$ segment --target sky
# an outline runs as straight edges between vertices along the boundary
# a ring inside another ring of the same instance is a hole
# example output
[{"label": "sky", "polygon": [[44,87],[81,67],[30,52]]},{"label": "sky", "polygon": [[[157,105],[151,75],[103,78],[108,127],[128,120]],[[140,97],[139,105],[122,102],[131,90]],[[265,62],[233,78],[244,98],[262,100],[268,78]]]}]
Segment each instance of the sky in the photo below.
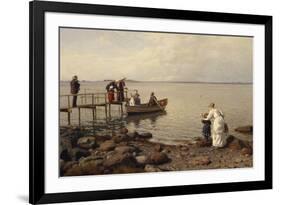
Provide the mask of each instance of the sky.
[{"label": "sky", "polygon": [[73,75],[78,75],[79,80],[100,81],[107,79],[111,79],[115,80],[125,77],[129,79],[141,81],[152,81],[219,82],[252,82],[253,76],[253,37],[247,37],[224,36],[212,35],[202,35],[150,32],[139,32],[110,30],[82,29],[60,28],[60,74],[61,80],[71,80]]}]

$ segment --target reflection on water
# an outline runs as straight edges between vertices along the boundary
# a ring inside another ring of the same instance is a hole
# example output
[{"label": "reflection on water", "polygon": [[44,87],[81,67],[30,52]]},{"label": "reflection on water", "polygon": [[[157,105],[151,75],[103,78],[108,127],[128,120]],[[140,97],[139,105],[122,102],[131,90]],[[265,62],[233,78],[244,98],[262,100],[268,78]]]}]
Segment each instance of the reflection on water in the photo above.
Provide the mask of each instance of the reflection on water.
[{"label": "reflection on water", "polygon": [[164,116],[168,114],[167,113],[165,110],[164,112],[160,112],[148,113],[136,115],[130,115],[125,118],[125,120],[128,126],[133,126],[137,128],[140,128],[140,125],[145,122],[148,123],[149,123],[153,126],[156,126],[157,119],[159,119]]},{"label": "reflection on water", "polygon": [[[208,111],[207,105],[211,102],[215,102],[217,106],[224,112],[226,121],[229,127],[230,133],[245,139],[249,139],[252,137],[233,132],[236,127],[252,124],[253,105],[252,86],[251,84],[207,84],[185,83],[147,83],[128,82],[127,85],[131,90],[136,89],[138,90],[143,103],[148,101],[151,91],[154,91],[158,99],[168,98],[169,102],[164,113],[155,113],[132,116],[122,116],[119,106],[112,106],[111,119],[106,120],[104,108],[97,108],[97,118],[93,120],[92,113],[88,110],[82,110],[81,114],[82,124],[91,127],[91,132],[97,134],[106,133],[108,134],[113,133],[119,128],[126,127],[131,131],[145,131],[153,133],[153,140],[160,141],[166,143],[188,139],[194,137],[201,136],[202,124],[200,114]],[[95,92],[105,92],[105,88],[106,82],[81,82],[81,93],[85,89],[90,89]],[[60,90],[61,94],[69,94],[69,83],[61,83]],[[75,108],[71,115],[71,124],[78,124],[78,112]],[[64,113],[60,113],[60,125],[67,125],[67,115]],[[60,106],[63,106],[68,102],[65,100],[60,100]]]}]

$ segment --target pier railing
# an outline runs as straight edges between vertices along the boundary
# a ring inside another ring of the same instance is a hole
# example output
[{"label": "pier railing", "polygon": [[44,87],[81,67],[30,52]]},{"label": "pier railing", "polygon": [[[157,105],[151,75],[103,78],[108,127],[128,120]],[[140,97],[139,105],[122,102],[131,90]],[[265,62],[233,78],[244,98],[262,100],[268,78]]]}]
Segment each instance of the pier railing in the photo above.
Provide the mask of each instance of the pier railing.
[{"label": "pier railing", "polygon": [[[73,108],[72,105],[72,101],[74,96],[77,96],[77,104],[80,105],[93,104],[91,105],[100,104],[104,104],[108,103],[107,94],[108,93],[80,93],[78,94],[68,94],[60,95],[60,106],[63,107],[67,107],[68,109]],[[67,101],[67,103],[65,103],[65,98]]]},{"label": "pier railing", "polygon": [[[60,95],[60,112],[64,112],[67,113],[68,119],[68,123],[70,126],[71,122],[71,114],[73,109],[78,109],[78,118],[79,126],[81,123],[81,109],[87,109],[91,111],[92,111],[93,117],[93,121],[96,117],[96,108],[99,107],[103,107],[105,111],[105,114],[106,118],[111,116],[111,105],[116,105],[120,106],[121,113],[123,114],[123,102],[117,100],[110,102],[109,101],[107,92],[91,92],[87,93],[87,91],[85,88],[84,93],[72,94],[64,94]],[[77,95],[77,106],[73,107],[72,105],[73,97]],[[128,99],[127,92],[129,91],[125,90],[124,93],[125,97],[125,101]],[[116,95],[116,100],[118,92],[114,92],[114,95]]]}]

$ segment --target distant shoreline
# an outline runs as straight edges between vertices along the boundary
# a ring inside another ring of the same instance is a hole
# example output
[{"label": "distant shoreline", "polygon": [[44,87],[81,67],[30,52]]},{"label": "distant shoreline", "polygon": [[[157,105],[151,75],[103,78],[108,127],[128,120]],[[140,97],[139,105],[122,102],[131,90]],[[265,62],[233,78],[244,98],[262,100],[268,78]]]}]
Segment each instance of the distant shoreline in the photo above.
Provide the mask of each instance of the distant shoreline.
[{"label": "distant shoreline", "polygon": [[[236,84],[247,85],[251,85],[254,83],[252,82],[209,82],[191,81],[142,81],[130,80],[126,80],[126,82],[131,83],[173,83],[177,84],[181,83],[188,84]],[[79,82],[86,83],[104,82],[110,82],[110,80],[92,81],[86,80],[82,80]],[[69,83],[70,81],[61,80],[60,83]]]}]

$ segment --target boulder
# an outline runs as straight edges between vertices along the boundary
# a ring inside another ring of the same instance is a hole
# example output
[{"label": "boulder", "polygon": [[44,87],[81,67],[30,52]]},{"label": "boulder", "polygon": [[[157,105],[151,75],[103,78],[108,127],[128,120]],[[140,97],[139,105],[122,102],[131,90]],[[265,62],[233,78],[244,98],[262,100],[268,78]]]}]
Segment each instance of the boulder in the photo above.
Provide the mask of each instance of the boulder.
[{"label": "boulder", "polygon": [[101,144],[100,145],[99,149],[102,151],[109,151],[114,149],[116,145],[114,141],[115,140],[107,140]]},{"label": "boulder", "polygon": [[103,164],[107,168],[111,168],[122,165],[130,166],[134,166],[136,165],[136,161],[134,157],[131,153],[123,153],[117,152],[106,158],[106,159]]},{"label": "boulder", "polygon": [[69,169],[73,167],[73,166],[78,164],[78,162],[76,161],[68,161],[70,162],[65,162],[64,166],[62,168],[63,173],[64,173]]},{"label": "boulder", "polygon": [[99,157],[98,157],[88,156],[90,157],[82,158],[79,161],[79,167],[81,168],[83,176],[84,175],[90,175],[103,174],[104,170],[103,163],[103,158]]},{"label": "boulder", "polygon": [[94,148],[96,145],[96,138],[92,136],[85,136],[87,137],[82,137],[78,139],[77,144],[80,148],[89,149]]},{"label": "boulder", "polygon": [[128,133],[126,134],[128,138],[132,140],[136,138],[137,136],[138,138],[138,134],[135,130],[135,132]]},{"label": "boulder", "polygon": [[155,152],[151,153],[151,154],[148,159],[150,164],[162,164],[168,162],[170,160],[167,155],[168,154],[166,154],[162,152]]},{"label": "boulder", "polygon": [[72,157],[73,162],[74,161],[78,161],[81,157],[86,157],[90,155],[90,152],[87,150],[79,148],[73,148],[70,153]]},{"label": "boulder", "polygon": [[60,143],[60,147],[61,151],[67,149],[67,150],[71,150],[73,146],[72,147],[72,143],[71,138],[65,137],[60,137],[60,141],[59,139]]},{"label": "boulder", "polygon": [[106,141],[111,139],[111,136],[107,135],[103,135],[103,136],[98,135],[96,136],[95,137],[97,146],[98,145],[99,145]]},{"label": "boulder", "polygon": [[64,160],[65,161],[71,161],[72,159],[72,158],[68,150],[69,149],[62,149],[60,146],[60,156],[59,154],[60,159]]},{"label": "boulder", "polygon": [[251,125],[246,125],[248,126],[243,126],[235,128],[235,131],[243,133],[252,134],[253,132],[253,126]]},{"label": "boulder", "polygon": [[121,153],[126,153],[127,152],[132,153],[137,151],[137,149],[135,147],[131,146],[119,146],[115,148],[115,151]]},{"label": "boulder", "polygon": [[129,141],[131,138],[128,136],[124,134],[118,134],[120,135],[116,135],[112,137],[112,140],[115,140],[113,141],[117,143]]}]

